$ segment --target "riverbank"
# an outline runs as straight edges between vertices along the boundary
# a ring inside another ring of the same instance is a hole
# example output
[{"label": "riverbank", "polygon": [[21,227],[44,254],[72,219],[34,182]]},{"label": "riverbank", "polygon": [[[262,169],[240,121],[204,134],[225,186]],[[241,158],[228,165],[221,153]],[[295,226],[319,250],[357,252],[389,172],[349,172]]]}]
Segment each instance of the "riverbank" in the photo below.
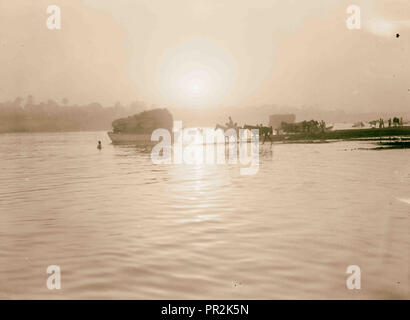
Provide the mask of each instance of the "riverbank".
[{"label": "riverbank", "polygon": [[294,142],[312,142],[316,141],[319,142],[323,142],[329,140],[356,140],[369,138],[373,138],[372,140],[379,138],[400,137],[410,137],[410,126],[405,126],[403,127],[381,128],[357,129],[336,130],[332,131],[319,133],[308,133],[292,134],[278,135],[273,137],[273,141]]}]

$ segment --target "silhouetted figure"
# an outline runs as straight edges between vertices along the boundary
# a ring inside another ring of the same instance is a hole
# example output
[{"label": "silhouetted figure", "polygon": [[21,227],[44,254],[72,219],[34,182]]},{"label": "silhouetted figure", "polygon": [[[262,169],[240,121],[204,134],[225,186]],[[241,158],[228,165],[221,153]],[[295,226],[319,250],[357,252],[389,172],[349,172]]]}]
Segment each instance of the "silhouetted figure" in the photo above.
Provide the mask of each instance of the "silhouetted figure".
[{"label": "silhouetted figure", "polygon": [[233,127],[233,122],[231,116],[228,117],[229,121],[225,123],[225,125],[228,129]]},{"label": "silhouetted figure", "polygon": [[233,127],[233,122],[231,116],[229,116],[229,118],[228,127],[231,128]]},{"label": "silhouetted figure", "polygon": [[324,133],[326,129],[326,124],[322,119],[319,123],[319,127],[320,127],[322,133]]},{"label": "silhouetted figure", "polygon": [[102,146],[101,141],[98,141],[97,149],[100,150],[102,149]]},{"label": "silhouetted figure", "polygon": [[398,32],[396,35],[396,38],[399,38],[400,36],[400,34]]}]

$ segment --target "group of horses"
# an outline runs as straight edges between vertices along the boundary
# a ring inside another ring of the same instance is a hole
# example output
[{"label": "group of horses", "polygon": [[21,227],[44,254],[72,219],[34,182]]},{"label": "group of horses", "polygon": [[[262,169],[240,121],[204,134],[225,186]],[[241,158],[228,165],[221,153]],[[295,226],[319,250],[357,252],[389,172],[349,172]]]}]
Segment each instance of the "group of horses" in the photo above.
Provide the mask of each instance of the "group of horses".
[{"label": "group of horses", "polygon": [[[389,128],[393,126],[394,127],[398,127],[403,126],[403,120],[402,118],[394,117],[392,120],[391,118],[386,121],[388,125]],[[385,128],[385,123],[384,119],[380,118],[379,120],[374,120],[369,122],[370,126],[374,128],[374,127]]]},{"label": "group of horses", "polygon": [[[278,135],[280,130],[281,131],[292,134],[295,133],[303,133],[307,134],[316,133],[322,133],[327,132],[333,129],[333,126],[329,127],[326,127],[326,123],[323,121],[319,121],[311,120],[309,121],[304,121],[297,123],[290,123],[282,122],[280,129],[276,130]],[[236,131],[236,135],[238,138],[240,129],[246,129],[250,130],[255,129],[259,131],[259,137],[263,137],[263,143],[267,140],[273,141],[273,128],[270,126],[256,125],[247,125],[245,124],[242,128],[233,123],[230,118],[230,122],[223,125],[217,124],[214,130],[222,129],[224,132],[230,129],[234,129]]]},{"label": "group of horses", "polygon": [[236,133],[236,137],[239,137],[239,130],[241,129],[245,129],[250,130],[255,129],[259,130],[259,136],[264,138],[263,143],[268,139],[272,142],[273,142],[273,131],[272,127],[268,127],[260,125],[259,126],[247,125],[246,124],[242,127],[237,126],[236,124],[232,126],[227,125],[223,126],[224,125],[217,124],[215,128],[215,130],[221,129],[225,132],[231,129],[234,129]]},{"label": "group of horses", "polygon": [[281,127],[282,130],[287,133],[323,133],[331,130],[334,127],[326,127],[326,123],[322,120],[322,121],[311,120],[309,121],[304,121],[296,123],[288,123],[282,122]]}]

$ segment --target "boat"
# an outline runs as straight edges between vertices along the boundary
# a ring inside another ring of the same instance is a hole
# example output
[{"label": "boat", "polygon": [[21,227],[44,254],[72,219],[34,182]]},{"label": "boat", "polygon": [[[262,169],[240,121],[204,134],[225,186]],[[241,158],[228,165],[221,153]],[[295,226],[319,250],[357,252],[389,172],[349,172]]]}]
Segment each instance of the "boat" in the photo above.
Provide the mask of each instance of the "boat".
[{"label": "boat", "polygon": [[148,145],[153,143],[155,142],[151,142],[151,135],[136,134],[132,134],[108,132],[108,136],[109,136],[113,144],[129,144]]},{"label": "boat", "polygon": [[138,114],[124,118],[117,119],[112,122],[113,131],[107,133],[113,144],[125,144],[148,145],[153,145],[158,143],[158,141],[152,141],[151,138],[152,132],[158,129],[165,129],[172,133],[173,123],[173,115],[166,109],[157,108],[152,110],[144,111]]}]

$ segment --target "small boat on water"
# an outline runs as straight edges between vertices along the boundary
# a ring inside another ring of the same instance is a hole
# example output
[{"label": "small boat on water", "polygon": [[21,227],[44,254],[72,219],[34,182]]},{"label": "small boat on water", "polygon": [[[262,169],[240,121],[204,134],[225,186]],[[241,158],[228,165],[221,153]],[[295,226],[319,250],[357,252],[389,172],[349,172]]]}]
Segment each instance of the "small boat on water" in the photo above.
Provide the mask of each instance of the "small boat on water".
[{"label": "small boat on water", "polygon": [[148,145],[159,143],[156,141],[151,141],[151,136],[153,131],[160,128],[168,130],[172,133],[173,123],[173,118],[171,113],[166,109],[158,109],[148,110],[132,116],[115,120],[112,124],[113,130],[107,133],[113,144],[125,144]]},{"label": "small boat on water", "polygon": [[112,132],[108,132],[108,136],[109,136],[113,144],[139,144],[144,145],[151,144],[151,135],[136,134],[116,133]]}]

